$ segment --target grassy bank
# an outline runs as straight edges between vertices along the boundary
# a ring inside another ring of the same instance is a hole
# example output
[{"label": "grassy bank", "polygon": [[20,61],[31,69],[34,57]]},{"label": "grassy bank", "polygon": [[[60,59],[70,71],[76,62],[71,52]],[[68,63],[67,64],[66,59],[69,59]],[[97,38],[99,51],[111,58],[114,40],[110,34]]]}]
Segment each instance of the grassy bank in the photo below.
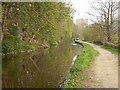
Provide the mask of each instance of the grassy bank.
[{"label": "grassy bank", "polygon": [[118,48],[114,48],[109,46],[100,46],[103,48],[115,54],[116,54],[120,53],[120,50]]},{"label": "grassy bank", "polygon": [[69,79],[70,79],[65,88],[71,88],[78,87],[76,86],[82,82],[80,81],[86,78],[86,76],[79,74],[85,71],[87,69],[88,69],[95,57],[96,56],[99,54],[96,50],[92,49],[94,48],[87,44],[84,44],[85,47],[81,50],[83,51],[80,51],[79,55],[78,55],[76,60],[75,60],[74,64],[71,68],[70,70],[70,74]]},{"label": "grassy bank", "polygon": [[117,54],[120,53],[120,50],[118,48],[110,47],[112,46],[107,46],[103,45],[100,41],[99,43],[92,43],[100,46],[101,46],[101,48],[105,49],[113,53],[113,54]]}]

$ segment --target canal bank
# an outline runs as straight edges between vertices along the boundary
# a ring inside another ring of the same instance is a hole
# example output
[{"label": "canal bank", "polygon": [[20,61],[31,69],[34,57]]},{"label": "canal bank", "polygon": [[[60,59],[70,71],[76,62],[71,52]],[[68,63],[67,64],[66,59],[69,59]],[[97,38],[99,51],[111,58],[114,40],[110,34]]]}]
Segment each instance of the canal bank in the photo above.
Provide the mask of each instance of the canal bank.
[{"label": "canal bank", "polygon": [[[71,66],[70,71],[70,73],[68,77],[64,83],[63,89],[64,88],[74,88],[79,86],[77,85],[80,85],[81,81],[85,79],[87,77],[82,73],[86,71],[87,71],[88,67],[89,68],[95,57],[96,56],[99,54],[94,48],[87,44],[84,44],[84,48],[82,49],[74,62],[75,63]],[[78,87],[80,88],[82,86]]]}]

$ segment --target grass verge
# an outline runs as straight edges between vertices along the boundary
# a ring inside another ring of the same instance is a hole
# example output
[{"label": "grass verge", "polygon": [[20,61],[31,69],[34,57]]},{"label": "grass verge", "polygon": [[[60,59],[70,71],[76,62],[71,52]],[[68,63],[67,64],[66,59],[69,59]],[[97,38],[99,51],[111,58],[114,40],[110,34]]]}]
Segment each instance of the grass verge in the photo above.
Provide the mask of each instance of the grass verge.
[{"label": "grass verge", "polygon": [[120,54],[120,50],[118,48],[114,48],[109,46],[100,46],[103,48],[113,53],[114,54]]},{"label": "grass verge", "polygon": [[117,48],[112,47],[103,45],[102,43],[92,43],[98,45],[102,48],[107,50],[113,53],[114,54],[120,54],[120,50]]},{"label": "grass verge", "polygon": [[80,51],[79,55],[78,55],[76,60],[75,60],[74,64],[71,68],[70,70],[70,74],[69,79],[70,79],[66,85],[65,88],[74,88],[79,84],[82,82],[80,81],[86,78],[86,76],[82,75],[80,75],[80,72],[84,72],[87,68],[88,69],[95,57],[96,56],[99,54],[96,50],[92,49],[94,48],[87,44],[84,44],[85,47],[81,50],[83,51]]}]

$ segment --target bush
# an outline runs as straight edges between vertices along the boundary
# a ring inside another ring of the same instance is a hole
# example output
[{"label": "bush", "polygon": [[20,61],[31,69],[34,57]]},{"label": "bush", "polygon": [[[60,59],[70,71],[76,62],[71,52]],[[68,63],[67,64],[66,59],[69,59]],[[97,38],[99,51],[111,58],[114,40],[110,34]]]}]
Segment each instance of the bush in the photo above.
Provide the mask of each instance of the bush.
[{"label": "bush", "polygon": [[6,54],[5,53],[15,52],[15,51],[19,52],[23,50],[26,50],[35,49],[35,47],[33,47],[33,45],[27,42],[20,40],[17,36],[11,35],[7,34],[9,35],[5,35],[2,43],[2,53]]},{"label": "bush", "polygon": [[11,45],[8,41],[4,41],[3,39],[2,46],[2,52],[5,53],[14,51],[14,49],[13,45]]},{"label": "bush", "polygon": [[12,24],[8,24],[8,26],[7,26],[9,31],[11,35],[16,36],[17,36],[17,26],[16,26]]}]

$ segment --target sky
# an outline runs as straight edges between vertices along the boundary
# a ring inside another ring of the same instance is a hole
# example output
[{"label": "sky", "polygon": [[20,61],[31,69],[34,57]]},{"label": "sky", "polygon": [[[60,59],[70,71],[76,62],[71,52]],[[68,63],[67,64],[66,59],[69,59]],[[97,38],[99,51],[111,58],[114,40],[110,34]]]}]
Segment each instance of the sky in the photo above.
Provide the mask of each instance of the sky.
[{"label": "sky", "polygon": [[84,18],[87,19],[87,12],[92,12],[90,8],[90,3],[95,0],[70,0],[73,5],[73,7],[76,11],[74,15],[74,23],[76,23],[76,19],[80,18]]}]

